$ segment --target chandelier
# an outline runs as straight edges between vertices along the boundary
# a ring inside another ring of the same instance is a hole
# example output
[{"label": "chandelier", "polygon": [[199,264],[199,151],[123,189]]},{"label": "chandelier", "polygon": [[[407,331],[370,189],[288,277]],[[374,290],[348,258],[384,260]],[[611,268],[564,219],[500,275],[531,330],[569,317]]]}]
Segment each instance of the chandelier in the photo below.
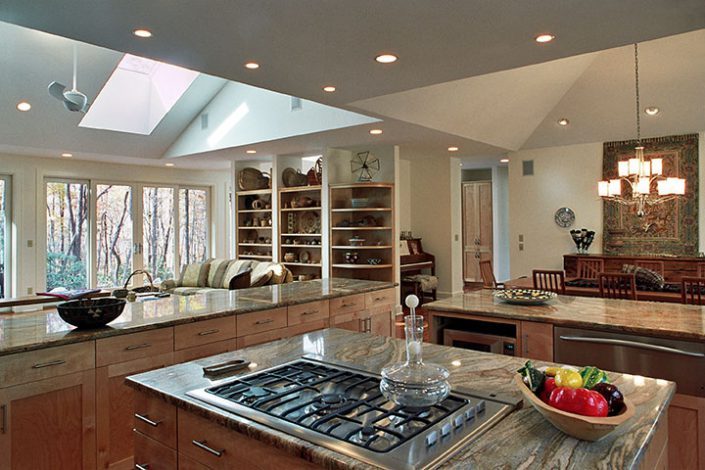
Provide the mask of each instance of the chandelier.
[{"label": "chandelier", "polygon": [[[635,149],[635,157],[618,162],[618,178],[607,181],[598,181],[598,193],[605,201],[613,201],[623,205],[636,206],[636,212],[639,217],[644,216],[647,206],[663,203],[680,197],[685,194],[685,178],[663,176],[663,162],[662,158],[644,159],[644,148],[641,141],[638,45],[634,44],[636,108],[637,145]],[[631,191],[623,195],[622,186],[624,181]]]}]

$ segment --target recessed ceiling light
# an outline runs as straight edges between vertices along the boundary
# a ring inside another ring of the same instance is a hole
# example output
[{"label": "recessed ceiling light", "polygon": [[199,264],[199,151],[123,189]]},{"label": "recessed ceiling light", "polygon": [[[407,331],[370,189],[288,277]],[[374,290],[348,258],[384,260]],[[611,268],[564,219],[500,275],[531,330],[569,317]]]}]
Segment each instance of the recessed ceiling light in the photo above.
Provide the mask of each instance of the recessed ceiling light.
[{"label": "recessed ceiling light", "polygon": [[135,29],[133,32],[134,35],[141,38],[148,38],[152,37],[152,32],[146,29]]},{"label": "recessed ceiling light", "polygon": [[69,153],[63,153],[62,152],[61,157],[68,158],[74,157],[73,156],[73,154]]},{"label": "recessed ceiling light", "polygon": [[542,34],[537,36],[536,35],[535,41],[539,43],[547,43],[553,41],[555,38],[555,36],[550,34]]},{"label": "recessed ceiling light", "polygon": [[244,64],[245,68],[252,70],[255,70],[259,68],[260,66],[258,63],[254,62],[248,62]]},{"label": "recessed ceiling light", "polygon": [[557,123],[561,126],[567,126],[571,123],[570,122],[567,118],[562,118],[557,121]]},{"label": "recessed ceiling light", "polygon": [[459,148],[455,146],[451,146],[450,148],[449,146],[447,150],[450,152],[455,152],[459,150]]},{"label": "recessed ceiling light", "polygon": [[245,151],[247,152],[245,153],[250,154],[255,154],[257,153],[256,150],[252,149],[249,149]]},{"label": "recessed ceiling light", "polygon": [[383,130],[379,129],[372,129],[368,132],[372,135],[379,135],[383,133]]},{"label": "recessed ceiling light", "polygon": [[24,112],[29,111],[31,108],[31,104],[25,101],[20,101],[16,106],[17,110]]},{"label": "recessed ceiling light", "polygon": [[165,163],[165,166],[169,167],[173,167],[176,165],[173,163]]},{"label": "recessed ceiling light", "polygon": [[650,116],[652,116],[657,115],[660,111],[659,107],[651,106],[646,108],[645,109],[645,113]]},{"label": "recessed ceiling light", "polygon": [[375,59],[378,63],[387,64],[396,62],[399,58],[395,55],[391,54],[382,54],[377,56],[376,55]]},{"label": "recessed ceiling light", "polygon": [[323,87],[323,91],[330,93],[337,91],[335,86],[332,86],[328,85],[330,86],[325,86]]},{"label": "recessed ceiling light", "polygon": [[509,159],[505,158],[501,159],[500,158],[500,163],[509,163]]}]

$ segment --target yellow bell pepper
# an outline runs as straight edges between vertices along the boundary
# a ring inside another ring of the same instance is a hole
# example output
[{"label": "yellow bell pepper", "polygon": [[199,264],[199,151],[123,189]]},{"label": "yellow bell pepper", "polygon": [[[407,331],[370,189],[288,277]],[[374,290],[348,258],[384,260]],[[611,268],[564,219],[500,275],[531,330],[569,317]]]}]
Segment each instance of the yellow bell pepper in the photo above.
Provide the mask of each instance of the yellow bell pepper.
[{"label": "yellow bell pepper", "polygon": [[565,369],[560,369],[556,372],[555,379],[555,383],[557,387],[567,387],[576,389],[581,388],[583,384],[583,380],[579,372],[573,370]]},{"label": "yellow bell pepper", "polygon": [[556,373],[560,370],[562,370],[558,367],[547,367],[544,372],[545,372],[546,376],[555,377]]}]

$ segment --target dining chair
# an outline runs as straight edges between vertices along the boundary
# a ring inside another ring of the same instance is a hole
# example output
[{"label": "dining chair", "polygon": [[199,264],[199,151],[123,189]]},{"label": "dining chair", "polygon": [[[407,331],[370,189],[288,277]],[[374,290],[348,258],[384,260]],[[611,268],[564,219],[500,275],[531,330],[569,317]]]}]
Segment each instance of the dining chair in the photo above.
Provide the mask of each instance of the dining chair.
[{"label": "dining chair", "polygon": [[600,294],[601,298],[636,300],[636,290],[635,275],[632,273],[598,273],[598,279]]},{"label": "dining chair", "polygon": [[663,277],[665,270],[665,265],[663,261],[638,260],[635,262],[635,266],[648,269],[657,273]]},{"label": "dining chair", "polygon": [[600,273],[604,272],[604,259],[587,259],[579,258],[577,265],[577,277],[581,279],[597,279]]},{"label": "dining chair", "polygon": [[504,288],[504,285],[500,283],[497,283],[494,273],[491,260],[484,260],[479,262],[480,272],[481,277],[483,285],[483,288]]},{"label": "dining chair", "polygon": [[681,280],[681,303],[686,304],[705,305],[705,277],[683,277]]},{"label": "dining chair", "polygon": [[565,294],[565,276],[563,270],[532,270],[534,288],[542,290],[549,291],[561,294]]}]

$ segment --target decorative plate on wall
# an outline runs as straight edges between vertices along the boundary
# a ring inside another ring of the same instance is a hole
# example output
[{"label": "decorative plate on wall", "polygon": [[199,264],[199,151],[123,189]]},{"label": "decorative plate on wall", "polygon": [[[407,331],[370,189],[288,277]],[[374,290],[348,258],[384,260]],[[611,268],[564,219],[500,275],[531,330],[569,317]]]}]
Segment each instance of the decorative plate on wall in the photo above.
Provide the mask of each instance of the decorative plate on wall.
[{"label": "decorative plate on wall", "polygon": [[566,228],[570,227],[574,224],[575,220],[575,214],[572,209],[566,207],[562,207],[555,212],[554,217],[554,221],[559,227]]}]

